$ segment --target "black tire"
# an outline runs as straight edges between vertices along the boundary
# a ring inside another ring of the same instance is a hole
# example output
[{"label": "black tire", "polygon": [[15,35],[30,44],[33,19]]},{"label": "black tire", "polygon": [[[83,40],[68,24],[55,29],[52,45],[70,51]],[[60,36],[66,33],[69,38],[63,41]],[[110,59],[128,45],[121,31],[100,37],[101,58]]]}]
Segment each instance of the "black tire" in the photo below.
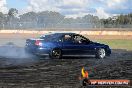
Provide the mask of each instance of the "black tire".
[{"label": "black tire", "polygon": [[61,59],[62,55],[62,51],[59,49],[53,49],[51,52],[50,57],[53,59]]},{"label": "black tire", "polygon": [[104,59],[106,56],[106,52],[104,48],[100,48],[97,50],[96,57],[96,58],[100,59]]}]

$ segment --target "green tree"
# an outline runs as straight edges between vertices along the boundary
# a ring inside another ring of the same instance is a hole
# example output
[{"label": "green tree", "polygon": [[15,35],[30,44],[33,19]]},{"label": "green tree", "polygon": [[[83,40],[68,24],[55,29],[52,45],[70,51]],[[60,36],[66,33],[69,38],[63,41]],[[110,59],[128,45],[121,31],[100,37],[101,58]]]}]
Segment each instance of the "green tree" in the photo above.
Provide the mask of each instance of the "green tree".
[{"label": "green tree", "polygon": [[4,15],[1,11],[0,13],[0,24],[3,23],[4,17]]},{"label": "green tree", "polygon": [[10,16],[8,17],[14,17],[18,14],[18,10],[14,8],[10,8],[12,9],[9,9],[8,15]]}]

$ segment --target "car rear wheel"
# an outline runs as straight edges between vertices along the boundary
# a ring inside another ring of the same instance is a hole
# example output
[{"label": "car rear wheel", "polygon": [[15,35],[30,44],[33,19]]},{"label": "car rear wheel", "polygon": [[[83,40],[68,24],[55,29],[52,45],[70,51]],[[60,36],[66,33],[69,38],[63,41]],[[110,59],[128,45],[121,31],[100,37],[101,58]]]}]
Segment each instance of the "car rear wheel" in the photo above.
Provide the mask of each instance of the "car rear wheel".
[{"label": "car rear wheel", "polygon": [[60,59],[62,55],[62,53],[60,49],[54,49],[51,51],[51,55],[50,55],[52,59]]},{"label": "car rear wheel", "polygon": [[97,50],[96,58],[97,57],[99,59],[104,59],[106,55],[105,49],[101,48]]}]

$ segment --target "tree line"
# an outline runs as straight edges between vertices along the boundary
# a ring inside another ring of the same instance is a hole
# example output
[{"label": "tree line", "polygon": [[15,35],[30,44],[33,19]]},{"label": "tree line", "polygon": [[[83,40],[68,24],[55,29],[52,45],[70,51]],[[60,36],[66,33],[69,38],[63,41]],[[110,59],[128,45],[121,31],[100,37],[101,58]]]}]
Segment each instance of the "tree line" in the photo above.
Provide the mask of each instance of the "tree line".
[{"label": "tree line", "polygon": [[110,17],[106,19],[99,19],[99,17],[98,16],[94,16],[89,14],[82,17],[77,17],[76,19],[72,18],[67,18],[63,15],[58,12],[49,11],[35,12],[31,12],[25,13],[21,15],[18,15],[18,10],[14,8],[9,9],[9,10],[7,14],[2,14],[4,13],[0,12],[0,29],[21,29],[34,28],[38,29],[36,28],[132,28],[132,13],[123,15],[123,14],[116,16]]}]

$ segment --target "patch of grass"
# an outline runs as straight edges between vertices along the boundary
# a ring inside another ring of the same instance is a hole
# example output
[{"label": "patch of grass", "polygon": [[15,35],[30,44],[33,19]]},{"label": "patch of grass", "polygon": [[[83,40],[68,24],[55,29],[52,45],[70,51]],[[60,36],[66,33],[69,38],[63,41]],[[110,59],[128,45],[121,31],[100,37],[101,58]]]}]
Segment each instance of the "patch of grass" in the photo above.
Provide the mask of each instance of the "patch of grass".
[{"label": "patch of grass", "polygon": [[108,39],[103,40],[105,39],[101,40],[95,40],[98,42],[103,43],[108,45],[113,49],[121,49],[132,50],[132,40],[128,40],[118,39],[120,40],[116,39],[112,39],[114,40]]}]

